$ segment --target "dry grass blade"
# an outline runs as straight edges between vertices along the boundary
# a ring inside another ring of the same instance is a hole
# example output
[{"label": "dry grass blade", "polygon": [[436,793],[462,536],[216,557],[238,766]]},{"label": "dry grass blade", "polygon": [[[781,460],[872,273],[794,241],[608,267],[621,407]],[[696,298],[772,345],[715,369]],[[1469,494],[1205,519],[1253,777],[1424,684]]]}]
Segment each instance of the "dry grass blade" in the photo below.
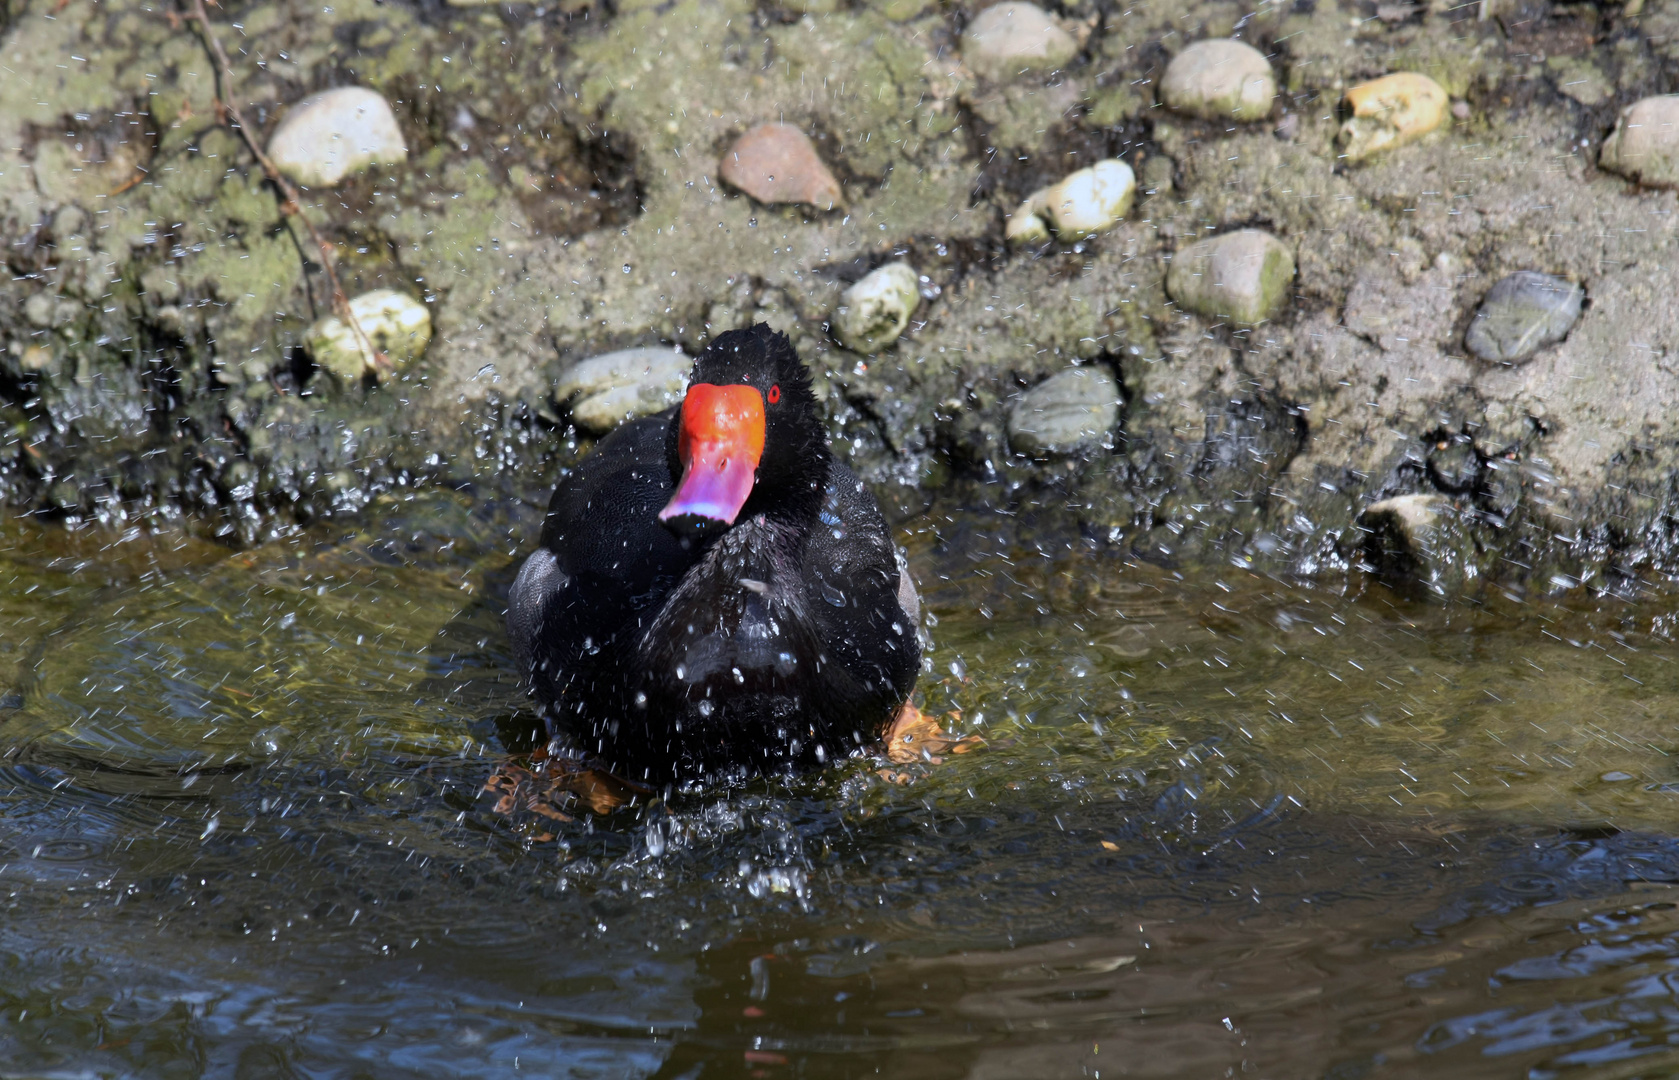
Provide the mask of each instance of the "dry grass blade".
[{"label": "dry grass blade", "polygon": [[197,24],[202,38],[215,64],[218,93],[216,104],[218,118],[225,125],[229,120],[281,196],[281,214],[299,219],[317,249],[331,290],[331,308],[351,329],[372,373],[389,364],[383,353],[375,349],[352,309],[336,272],[332,247],[303,209],[298,190],[280,171],[258,142],[234,100],[233,92],[234,72],[228,56],[219,39],[209,18],[204,0],[193,0],[189,18]]}]

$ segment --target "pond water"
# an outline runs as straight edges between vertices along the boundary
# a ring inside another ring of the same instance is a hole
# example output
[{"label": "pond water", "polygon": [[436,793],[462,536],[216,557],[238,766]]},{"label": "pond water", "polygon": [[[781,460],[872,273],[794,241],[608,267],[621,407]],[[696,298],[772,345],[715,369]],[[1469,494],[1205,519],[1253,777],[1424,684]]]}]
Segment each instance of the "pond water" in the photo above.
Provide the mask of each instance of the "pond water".
[{"label": "pond water", "polygon": [[0,1069],[6,1076],[463,1077],[512,1075],[599,1077],[1643,1076],[1679,1068],[1679,675],[1666,603],[1500,596],[1481,604],[1418,603],[1364,582],[1284,583],[1235,568],[1179,574],[999,516],[930,512],[899,528],[935,620],[922,704],[988,745],[888,780],[880,759],[853,759],[811,776],[656,796],[612,813],[528,820],[501,815],[483,788],[529,725],[500,624],[503,596],[538,519],[525,504],[444,492],[382,499],[365,515],[242,553],[180,536],[0,524]]}]

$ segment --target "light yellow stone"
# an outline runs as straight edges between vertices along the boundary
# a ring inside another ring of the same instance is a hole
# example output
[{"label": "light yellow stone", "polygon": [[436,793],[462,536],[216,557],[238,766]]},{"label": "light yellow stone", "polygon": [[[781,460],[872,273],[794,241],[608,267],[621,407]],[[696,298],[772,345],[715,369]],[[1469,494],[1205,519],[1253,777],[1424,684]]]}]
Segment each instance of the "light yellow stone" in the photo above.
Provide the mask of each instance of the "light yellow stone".
[{"label": "light yellow stone", "polygon": [[1445,117],[1449,103],[1446,91],[1427,75],[1402,71],[1347,89],[1344,99],[1353,113],[1341,127],[1338,141],[1344,158],[1355,162],[1408,143],[1436,129]]},{"label": "light yellow stone", "polygon": [[[411,362],[423,353],[432,336],[431,318],[425,305],[397,290],[382,289],[366,293],[350,301],[350,311],[367,339],[364,345],[350,325],[336,314],[324,317],[316,322],[306,337],[306,347],[317,365],[346,382],[358,382],[369,372],[378,378]],[[390,363],[382,366],[368,349],[369,345]]]},{"label": "light yellow stone", "polygon": [[1613,130],[1603,143],[1599,158],[1600,167],[1649,187],[1664,188],[1679,187],[1679,95],[1664,95],[1641,99],[1622,111]]}]

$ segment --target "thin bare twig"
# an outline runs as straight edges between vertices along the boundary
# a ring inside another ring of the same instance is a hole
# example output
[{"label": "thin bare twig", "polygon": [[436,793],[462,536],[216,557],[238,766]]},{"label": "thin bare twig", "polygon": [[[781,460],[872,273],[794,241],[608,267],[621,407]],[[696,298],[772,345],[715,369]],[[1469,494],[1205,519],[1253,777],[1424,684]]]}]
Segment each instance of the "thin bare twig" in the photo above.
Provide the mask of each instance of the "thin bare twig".
[{"label": "thin bare twig", "polygon": [[280,171],[258,142],[234,100],[232,90],[234,75],[231,63],[210,22],[204,0],[192,0],[193,9],[189,17],[197,23],[202,37],[215,62],[218,93],[216,103],[217,113],[224,123],[229,119],[281,197],[280,213],[300,220],[319,252],[332,294],[332,310],[351,328],[371,372],[377,376],[380,365],[389,365],[389,361],[381,351],[375,349],[353,312],[335,269],[333,249],[303,209],[297,188]]}]

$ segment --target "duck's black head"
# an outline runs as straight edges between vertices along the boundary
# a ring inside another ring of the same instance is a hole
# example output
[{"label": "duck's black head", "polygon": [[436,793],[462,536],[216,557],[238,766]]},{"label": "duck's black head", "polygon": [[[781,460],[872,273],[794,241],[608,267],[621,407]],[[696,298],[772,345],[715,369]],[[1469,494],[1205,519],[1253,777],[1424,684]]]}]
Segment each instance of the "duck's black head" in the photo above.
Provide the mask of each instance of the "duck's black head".
[{"label": "duck's black head", "polygon": [[673,477],[678,479],[676,494],[658,516],[665,526],[686,539],[721,533],[742,517],[762,513],[777,515],[814,515],[827,479],[830,458],[808,372],[785,335],[759,324],[719,335],[697,358],[683,402],[672,422],[666,446]]}]

